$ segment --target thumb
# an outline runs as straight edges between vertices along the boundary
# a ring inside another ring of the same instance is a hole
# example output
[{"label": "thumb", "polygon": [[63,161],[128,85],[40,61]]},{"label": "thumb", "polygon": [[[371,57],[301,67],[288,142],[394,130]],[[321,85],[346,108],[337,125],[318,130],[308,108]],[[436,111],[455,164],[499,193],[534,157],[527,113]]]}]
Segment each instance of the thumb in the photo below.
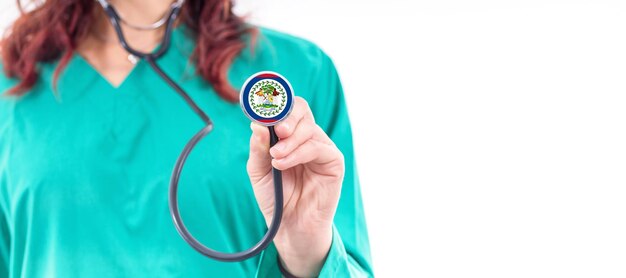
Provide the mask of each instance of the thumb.
[{"label": "thumb", "polygon": [[258,182],[271,172],[271,157],[269,153],[269,130],[265,127],[251,122],[252,135],[250,139],[250,147],[249,158],[247,164],[247,169],[250,179],[253,184]]}]

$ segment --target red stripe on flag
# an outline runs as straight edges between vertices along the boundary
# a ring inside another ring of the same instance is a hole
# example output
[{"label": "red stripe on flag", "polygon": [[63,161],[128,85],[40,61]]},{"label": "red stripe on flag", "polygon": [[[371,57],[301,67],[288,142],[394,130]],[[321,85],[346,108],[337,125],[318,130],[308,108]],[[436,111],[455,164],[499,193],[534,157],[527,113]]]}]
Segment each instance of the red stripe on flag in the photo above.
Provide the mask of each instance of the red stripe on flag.
[{"label": "red stripe on flag", "polygon": [[265,73],[266,74],[261,74],[256,77],[263,78],[274,78],[279,77],[273,74]]}]

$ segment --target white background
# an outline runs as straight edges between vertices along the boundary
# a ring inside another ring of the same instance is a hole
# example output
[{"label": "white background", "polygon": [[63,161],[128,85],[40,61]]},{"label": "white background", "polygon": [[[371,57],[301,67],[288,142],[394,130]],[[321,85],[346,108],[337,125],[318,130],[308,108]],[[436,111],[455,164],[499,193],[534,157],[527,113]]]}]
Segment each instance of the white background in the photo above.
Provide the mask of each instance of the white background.
[{"label": "white background", "polygon": [[[357,154],[377,277],[626,277],[626,1],[582,0],[468,1],[464,0],[412,1],[240,0],[237,10],[251,15],[251,21],[307,38],[317,43],[333,57],[343,79],[354,129]],[[1,26],[14,16],[12,0],[1,0]]]}]

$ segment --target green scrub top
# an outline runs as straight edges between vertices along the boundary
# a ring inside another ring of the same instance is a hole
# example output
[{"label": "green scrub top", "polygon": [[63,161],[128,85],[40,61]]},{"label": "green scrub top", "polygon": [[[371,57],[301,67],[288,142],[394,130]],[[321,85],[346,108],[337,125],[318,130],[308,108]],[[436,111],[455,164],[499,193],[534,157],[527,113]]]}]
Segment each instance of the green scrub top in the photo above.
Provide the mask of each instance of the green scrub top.
[{"label": "green scrub top", "polygon": [[[152,71],[147,63],[140,61],[120,87],[113,87],[79,55],[74,55],[59,79],[56,93],[51,84],[57,62],[40,65],[40,82],[24,96],[18,99],[4,96],[0,98],[0,277],[279,277],[276,248],[272,245],[260,255],[242,262],[226,263],[207,258],[196,252],[179,236],[170,217],[167,198],[170,176],[175,162],[187,141],[203,127],[203,122],[173,90]],[[227,252],[241,251],[252,246],[265,234],[267,227],[257,205],[246,170],[251,132],[249,119],[243,114],[238,103],[230,103],[220,98],[209,84],[194,74],[194,64],[188,61],[195,42],[183,26],[174,30],[171,49],[158,62],[212,118],[216,127],[192,152],[182,173],[179,191],[179,204],[182,216],[190,231],[208,247]],[[250,75],[267,69],[278,72],[290,80],[296,94],[308,100],[317,122],[345,155],[346,170],[341,197],[334,222],[332,246],[319,277],[373,277],[367,231],[354,159],[351,130],[341,85],[334,64],[318,47],[308,41],[278,32],[261,28],[253,54],[248,46],[235,60],[228,74],[229,80],[238,89]],[[4,92],[17,82],[0,73],[0,91]]]}]

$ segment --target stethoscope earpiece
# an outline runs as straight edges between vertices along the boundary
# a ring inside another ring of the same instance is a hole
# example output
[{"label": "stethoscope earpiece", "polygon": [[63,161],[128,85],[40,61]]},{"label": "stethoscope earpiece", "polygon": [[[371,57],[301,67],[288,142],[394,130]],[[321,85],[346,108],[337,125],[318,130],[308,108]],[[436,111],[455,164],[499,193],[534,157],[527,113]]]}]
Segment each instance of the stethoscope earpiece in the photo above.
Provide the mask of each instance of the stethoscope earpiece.
[{"label": "stethoscope earpiece", "polygon": [[288,80],[278,73],[270,71],[263,71],[255,74],[248,78],[241,88],[240,95],[240,104],[244,114],[254,122],[266,126],[273,126],[288,117],[293,107],[294,101],[294,96],[293,89]]}]

